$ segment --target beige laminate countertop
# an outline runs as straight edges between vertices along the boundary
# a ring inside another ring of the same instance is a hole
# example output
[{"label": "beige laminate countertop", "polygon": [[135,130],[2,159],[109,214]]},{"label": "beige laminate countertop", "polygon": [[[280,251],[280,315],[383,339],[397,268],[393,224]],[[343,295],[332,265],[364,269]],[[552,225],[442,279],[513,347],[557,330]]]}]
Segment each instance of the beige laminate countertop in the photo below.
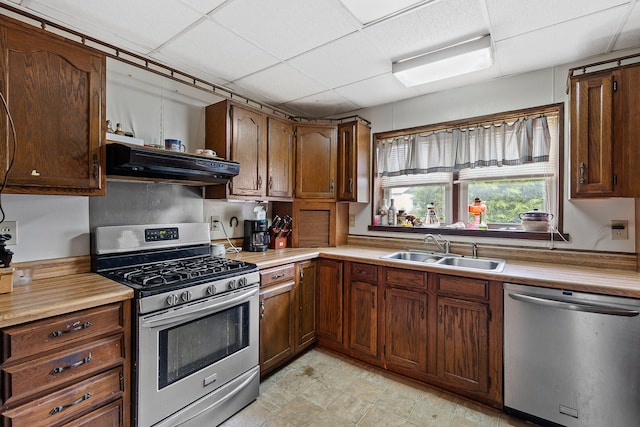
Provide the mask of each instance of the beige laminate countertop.
[{"label": "beige laminate countertop", "polygon": [[82,273],[59,276],[52,278],[38,279],[27,285],[16,285],[10,293],[0,294],[0,328],[89,308],[105,304],[127,300],[133,297],[132,289],[93,273]]},{"label": "beige laminate countertop", "polygon": [[497,281],[523,284],[613,295],[640,298],[640,272],[597,268],[581,266],[569,266],[557,264],[516,261],[508,261],[502,273],[493,273],[465,270],[431,264],[418,265],[406,262],[380,259],[380,257],[399,250],[381,247],[376,248],[353,246],[342,246],[326,248],[289,248],[258,253],[242,252],[235,254],[227,254],[227,258],[239,259],[256,264],[262,269],[319,257],[376,264],[380,265],[471,277],[483,278]]}]

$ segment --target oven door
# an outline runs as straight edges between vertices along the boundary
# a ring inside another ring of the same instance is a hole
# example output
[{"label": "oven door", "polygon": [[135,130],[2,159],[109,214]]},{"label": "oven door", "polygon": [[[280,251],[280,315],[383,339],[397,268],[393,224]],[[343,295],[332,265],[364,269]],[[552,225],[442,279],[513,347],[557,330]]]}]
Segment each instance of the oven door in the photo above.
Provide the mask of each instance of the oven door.
[{"label": "oven door", "polygon": [[258,285],[187,304],[169,310],[140,316],[138,322],[139,340],[137,354],[138,381],[137,386],[138,404],[137,425],[150,426],[210,393],[258,365]]}]

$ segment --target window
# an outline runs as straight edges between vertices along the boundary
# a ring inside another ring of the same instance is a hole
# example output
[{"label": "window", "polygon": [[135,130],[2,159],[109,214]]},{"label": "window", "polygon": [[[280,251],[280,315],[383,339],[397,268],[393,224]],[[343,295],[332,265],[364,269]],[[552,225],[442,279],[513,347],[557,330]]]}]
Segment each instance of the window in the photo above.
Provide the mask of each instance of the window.
[{"label": "window", "polygon": [[469,207],[477,197],[487,206],[483,219],[490,231],[521,231],[520,214],[535,209],[553,214],[554,226],[561,230],[559,210],[560,188],[562,169],[559,159],[562,131],[562,104],[547,106],[407,130],[376,134],[376,183],[379,191],[375,198],[376,206],[382,206],[384,200],[393,199],[396,209],[417,218],[413,225],[421,225],[427,216],[427,204],[435,205],[441,225],[439,231],[449,230],[450,234],[471,228],[474,216],[469,213]]}]

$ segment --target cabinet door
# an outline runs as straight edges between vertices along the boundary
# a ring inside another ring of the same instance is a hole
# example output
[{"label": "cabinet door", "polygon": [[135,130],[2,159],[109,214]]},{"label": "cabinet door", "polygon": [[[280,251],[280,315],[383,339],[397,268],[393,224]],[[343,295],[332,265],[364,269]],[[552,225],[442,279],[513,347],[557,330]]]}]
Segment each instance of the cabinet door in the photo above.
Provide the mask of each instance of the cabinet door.
[{"label": "cabinet door", "polygon": [[299,279],[297,291],[298,311],[297,332],[296,353],[311,344],[315,341],[316,333],[315,320],[316,322],[315,305],[317,261],[299,262]]},{"label": "cabinet door", "polygon": [[426,372],[427,366],[427,349],[428,343],[427,320],[427,294],[395,288],[387,288],[385,292],[385,313],[386,317],[385,346],[385,360],[387,364],[416,370],[422,372]]},{"label": "cabinet door", "polygon": [[614,196],[618,194],[622,186],[618,184],[618,166],[614,151],[614,131],[613,127],[614,119],[614,85],[619,79],[619,71],[609,71],[609,72],[575,78],[571,81],[571,179],[571,197],[598,196]]},{"label": "cabinet door", "polygon": [[323,338],[325,342],[342,345],[343,341],[343,263],[339,261],[320,259],[318,265],[316,303],[316,330],[319,338]]},{"label": "cabinet door", "polygon": [[262,196],[266,195],[265,168],[266,150],[265,139],[266,121],[264,116],[258,113],[232,105],[231,110],[231,160],[241,163],[240,173],[231,180],[231,194],[241,196]]},{"label": "cabinet door", "polygon": [[335,200],[336,158],[337,145],[336,140],[336,128],[332,126],[300,126],[296,126],[296,173],[295,196],[299,198],[331,199]]},{"label": "cabinet door", "polygon": [[372,284],[356,281],[352,281],[350,285],[350,296],[349,343],[350,349],[376,358],[378,354],[377,338],[378,334],[377,307],[377,286]]},{"label": "cabinet door", "polygon": [[437,356],[437,373],[438,377],[456,386],[464,387],[467,391],[487,392],[489,387],[488,374],[489,355],[488,350],[488,337],[489,323],[488,308],[486,304],[438,296]]},{"label": "cabinet door", "polygon": [[295,282],[292,281],[269,287],[260,292],[260,342],[259,346],[261,373],[267,372],[291,356],[294,350],[294,309],[295,305],[294,296]]},{"label": "cabinet door", "polygon": [[368,202],[370,190],[370,163],[369,159],[370,143],[370,128],[359,121],[340,124],[338,127],[338,192],[337,196],[339,201],[360,202]]},{"label": "cabinet door", "polygon": [[43,194],[103,195],[105,190],[104,158],[100,149],[104,133],[105,87],[105,56],[51,35],[18,26],[2,20],[0,43],[0,75],[2,79],[1,88],[14,124],[15,140],[6,113],[0,114],[0,131],[3,136],[0,153],[0,181],[4,176],[15,153],[15,159],[8,176],[8,192]]},{"label": "cabinet door", "polygon": [[280,120],[268,118],[268,150],[267,159],[268,181],[266,190],[267,196],[274,197],[291,198],[293,193],[293,158],[294,154],[293,133],[293,128],[290,123]]}]

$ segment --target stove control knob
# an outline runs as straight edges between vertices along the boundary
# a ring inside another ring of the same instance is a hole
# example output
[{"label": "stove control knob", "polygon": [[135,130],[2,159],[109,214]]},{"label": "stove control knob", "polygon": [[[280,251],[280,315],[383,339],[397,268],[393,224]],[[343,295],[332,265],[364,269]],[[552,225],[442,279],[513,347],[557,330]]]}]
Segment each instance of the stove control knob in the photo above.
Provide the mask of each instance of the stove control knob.
[{"label": "stove control knob", "polygon": [[247,286],[247,278],[245,277],[241,277],[238,281],[238,285],[239,287],[243,287]]},{"label": "stove control knob", "polygon": [[187,301],[191,300],[192,296],[192,292],[190,291],[186,291],[181,294],[181,298],[183,302],[187,302]]},{"label": "stove control knob", "polygon": [[216,292],[215,286],[213,285],[209,285],[206,289],[206,293],[209,295],[214,295]]},{"label": "stove control knob", "polygon": [[229,290],[233,290],[237,288],[237,285],[235,279],[233,280],[229,280],[231,281],[227,282],[227,286]]},{"label": "stove control knob", "polygon": [[178,303],[179,299],[179,297],[178,296],[174,294],[170,294],[166,299],[167,304],[171,306],[172,306]]}]

